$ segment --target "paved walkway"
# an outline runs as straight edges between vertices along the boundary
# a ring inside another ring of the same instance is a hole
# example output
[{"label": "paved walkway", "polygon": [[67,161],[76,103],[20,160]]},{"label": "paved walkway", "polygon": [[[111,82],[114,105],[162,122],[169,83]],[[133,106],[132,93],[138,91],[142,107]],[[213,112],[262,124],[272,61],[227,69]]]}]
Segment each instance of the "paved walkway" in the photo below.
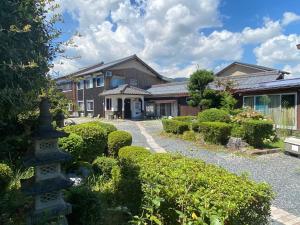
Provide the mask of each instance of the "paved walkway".
[{"label": "paved walkway", "polygon": [[159,135],[162,130],[162,127],[160,121],[144,121],[140,122],[126,121],[121,121],[117,122],[113,122],[119,129],[126,130],[132,133],[134,142],[133,145],[139,145],[151,149],[156,152],[168,152],[179,153],[189,157],[199,158],[209,163],[215,164],[225,168],[237,174],[246,173],[253,179],[260,182],[264,181],[272,185],[273,189],[276,193],[276,197],[273,203],[272,212],[272,219],[271,224],[277,225],[281,224],[290,225],[300,225],[300,159],[282,154],[277,154],[261,156],[254,158],[250,158],[240,157],[236,155],[223,152],[215,152],[202,149],[189,142],[178,139],[163,137]]}]

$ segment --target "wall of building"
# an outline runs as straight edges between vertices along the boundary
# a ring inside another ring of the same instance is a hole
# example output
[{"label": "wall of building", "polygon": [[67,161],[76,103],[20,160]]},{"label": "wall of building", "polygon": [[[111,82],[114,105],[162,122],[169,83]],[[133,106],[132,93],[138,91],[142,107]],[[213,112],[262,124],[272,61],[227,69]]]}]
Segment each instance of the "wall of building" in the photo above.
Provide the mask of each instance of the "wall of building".
[{"label": "wall of building", "polygon": [[241,66],[237,65],[234,65],[230,67],[224,71],[220,74],[217,75],[219,76],[223,76],[221,77],[228,76],[236,76],[246,74],[256,73],[259,72],[263,72],[263,71],[256,69],[248,67]]}]

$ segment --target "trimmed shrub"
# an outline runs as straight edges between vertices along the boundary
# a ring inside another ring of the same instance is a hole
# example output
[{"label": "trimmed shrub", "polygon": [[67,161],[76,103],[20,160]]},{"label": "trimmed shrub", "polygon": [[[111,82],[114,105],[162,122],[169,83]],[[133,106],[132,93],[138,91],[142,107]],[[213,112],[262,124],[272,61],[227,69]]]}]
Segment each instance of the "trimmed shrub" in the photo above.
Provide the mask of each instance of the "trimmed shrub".
[{"label": "trimmed shrub", "polygon": [[72,126],[68,126],[64,128],[65,131],[69,133],[74,133],[82,137],[84,144],[82,150],[80,154],[80,159],[84,161],[91,162],[98,156],[101,156],[104,152],[107,145],[107,133],[105,129],[100,127],[100,126],[91,125],[87,123],[85,124],[81,124]]},{"label": "trimmed shrub", "polygon": [[151,154],[151,152],[145,148],[140,146],[128,146],[124,147],[120,149],[118,154],[119,158],[128,158],[130,156],[135,156],[135,157],[140,155]]},{"label": "trimmed shrub", "polygon": [[268,138],[274,134],[273,128],[273,124],[271,121],[265,120],[254,120],[250,119],[252,120],[247,120],[242,123],[243,128],[245,132],[244,138],[248,144],[249,144],[255,147],[262,147],[264,143],[264,140]]},{"label": "trimmed shrub", "polygon": [[[216,166],[208,164],[200,160],[190,159],[182,156],[167,154],[138,154],[128,151],[126,155],[123,155],[121,162],[123,181],[124,182],[119,191],[125,193],[129,196],[142,193],[140,202],[135,199],[127,198],[126,206],[132,210],[132,212],[137,211],[141,216],[138,221],[143,221],[143,224],[151,224],[151,219],[155,218],[156,224],[176,225],[183,224],[222,224],[239,225],[243,224],[254,225],[261,225],[268,224],[271,203],[273,196],[270,186],[265,183],[257,183],[244,176],[238,176]],[[140,193],[137,187],[141,188]]]},{"label": "trimmed shrub", "polygon": [[197,117],[195,116],[177,116],[173,118],[175,120],[185,122],[191,122],[197,120]]},{"label": "trimmed shrub", "polygon": [[181,134],[183,134],[184,131],[188,131],[189,129],[189,123],[175,120],[171,119],[163,119],[162,122],[164,131],[168,133]]},{"label": "trimmed shrub", "polygon": [[203,133],[204,141],[215,144],[220,144],[225,145],[227,142],[230,136],[231,132],[231,125],[227,124],[229,123],[219,122],[204,122],[200,123],[200,128],[202,135]]},{"label": "trimmed shrub", "polygon": [[104,176],[106,180],[107,179],[111,179],[112,177],[112,172],[114,168],[118,167],[118,162],[116,159],[109,157],[98,157],[93,161],[92,166],[93,170],[95,173],[95,174]]},{"label": "trimmed shrub", "polygon": [[108,136],[108,151],[109,155],[116,157],[118,154],[119,149],[125,146],[130,146],[132,143],[132,136],[129,132],[123,131],[112,131]]},{"label": "trimmed shrub", "polygon": [[232,127],[231,131],[231,135],[230,135],[231,137],[244,138],[245,136],[245,131],[243,126],[239,124],[234,124]]},{"label": "trimmed shrub", "polygon": [[195,141],[196,139],[196,135],[194,131],[185,131],[183,134],[182,138],[185,140],[190,141]]},{"label": "trimmed shrub", "polygon": [[87,124],[93,126],[93,125],[98,126],[99,126],[107,131],[107,134],[111,134],[110,133],[117,130],[117,128],[113,125],[111,124],[98,121],[93,121],[91,122],[84,123],[82,124]]},{"label": "trimmed shrub", "polygon": [[230,117],[228,112],[224,110],[220,109],[212,108],[203,111],[198,114],[198,121],[201,122],[230,122]]},{"label": "trimmed shrub", "polygon": [[200,123],[198,122],[192,122],[191,126],[191,130],[193,130],[195,132],[200,132]]},{"label": "trimmed shrub", "polygon": [[76,161],[81,159],[82,152],[84,148],[84,142],[81,136],[78,135],[74,133],[69,133],[71,134],[67,137],[59,138],[58,141],[58,146],[63,150],[70,153],[73,157],[74,161],[75,159]]},{"label": "trimmed shrub", "polygon": [[0,164],[0,192],[4,191],[8,188],[9,184],[12,179],[13,175],[13,173],[11,169],[8,165],[1,163]]}]

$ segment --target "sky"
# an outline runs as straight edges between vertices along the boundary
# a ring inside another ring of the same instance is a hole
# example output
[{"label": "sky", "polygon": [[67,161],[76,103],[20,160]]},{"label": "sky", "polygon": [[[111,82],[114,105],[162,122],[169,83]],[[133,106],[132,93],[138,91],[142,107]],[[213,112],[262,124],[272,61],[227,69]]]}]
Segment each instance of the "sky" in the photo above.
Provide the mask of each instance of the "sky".
[{"label": "sky", "polygon": [[85,67],[102,61],[106,62],[135,54],[161,74],[170,77],[187,77],[198,68],[218,71],[234,61],[238,61],[266,66],[291,72],[292,77],[300,77],[300,50],[296,49],[296,44],[300,43],[300,1],[296,0],[205,0],[55,0],[60,6],[58,11],[63,17],[65,23],[56,25],[62,30],[61,40],[66,41],[71,39],[76,47],[70,46],[65,47],[67,57],[59,57],[55,59],[52,72],[58,75],[64,75]]}]

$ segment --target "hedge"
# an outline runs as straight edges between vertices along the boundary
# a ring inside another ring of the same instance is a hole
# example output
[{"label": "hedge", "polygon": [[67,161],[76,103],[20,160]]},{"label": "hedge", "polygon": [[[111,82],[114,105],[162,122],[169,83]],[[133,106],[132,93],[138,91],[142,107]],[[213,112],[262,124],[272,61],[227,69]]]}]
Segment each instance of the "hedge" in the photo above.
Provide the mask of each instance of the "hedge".
[{"label": "hedge", "polygon": [[175,120],[171,119],[163,119],[162,122],[164,131],[168,133],[181,134],[183,134],[184,131],[188,131],[189,129],[189,123]]},{"label": "hedge", "polygon": [[[132,212],[138,212],[139,218],[145,224],[149,224],[153,223],[158,224],[172,225],[181,224],[222,224],[239,225],[243,224],[252,225],[259,225],[268,224],[271,202],[273,195],[270,186],[264,183],[257,183],[244,176],[237,176],[219,167],[208,164],[200,160],[194,160],[182,156],[167,154],[145,154],[146,150],[134,151],[121,149],[119,153],[122,171],[122,176],[123,184],[119,187],[119,191],[126,194],[127,198],[123,201]],[[133,198],[131,196],[141,196],[142,199]]]},{"label": "hedge", "polygon": [[134,156],[146,154],[151,154],[149,153],[151,152],[143,147],[139,146],[128,146],[124,147],[120,149],[118,154],[119,158],[125,158],[129,156],[130,154],[130,156]]},{"label": "hedge", "polygon": [[118,167],[118,162],[116,159],[109,157],[98,157],[93,161],[92,166],[94,173],[98,175],[102,175],[105,179],[111,179],[112,177],[112,172],[114,168]]},{"label": "hedge", "polygon": [[201,122],[230,122],[230,117],[228,112],[224,110],[220,109],[212,108],[203,111],[198,114],[198,121]]},{"label": "hedge", "polygon": [[245,131],[244,138],[248,144],[249,144],[255,147],[262,147],[264,143],[263,144],[264,139],[269,138],[274,133],[273,128],[273,124],[271,121],[265,120],[255,120],[249,119],[251,120],[245,120],[242,124],[244,131]]},{"label": "hedge", "polygon": [[231,125],[227,123],[221,122],[203,122],[199,124],[200,130],[203,135],[205,141],[215,144],[220,144],[224,145],[228,143],[227,142],[230,136],[231,132]]},{"label": "hedge", "polygon": [[104,123],[99,121],[91,121],[93,122],[82,123],[85,124],[92,126],[94,125],[95,126],[99,126],[107,131],[107,134],[111,134],[110,133],[117,130],[117,128],[113,125],[108,123]]},{"label": "hedge", "polygon": [[4,191],[8,188],[9,184],[12,179],[13,175],[13,173],[11,169],[8,165],[1,163],[0,164],[0,192]]},{"label": "hedge", "polygon": [[129,132],[123,131],[112,131],[108,136],[108,151],[109,155],[117,157],[119,149],[125,146],[130,146],[132,143],[132,136]]},{"label": "hedge", "polygon": [[197,117],[195,116],[177,116],[173,118],[175,120],[185,122],[191,122],[197,120]]},{"label": "hedge", "polygon": [[80,155],[81,160],[91,162],[98,156],[101,156],[104,152],[106,148],[107,144],[107,131],[103,128],[99,126],[92,125],[88,123],[83,124],[75,125],[65,127],[64,130],[69,133],[74,133],[82,137],[84,144],[81,152]]},{"label": "hedge", "polygon": [[84,153],[82,152],[84,148],[84,142],[82,137],[74,133],[69,133],[71,134],[67,137],[59,138],[58,141],[58,146],[63,150],[70,153],[73,157],[73,160],[81,160],[81,158]]}]

